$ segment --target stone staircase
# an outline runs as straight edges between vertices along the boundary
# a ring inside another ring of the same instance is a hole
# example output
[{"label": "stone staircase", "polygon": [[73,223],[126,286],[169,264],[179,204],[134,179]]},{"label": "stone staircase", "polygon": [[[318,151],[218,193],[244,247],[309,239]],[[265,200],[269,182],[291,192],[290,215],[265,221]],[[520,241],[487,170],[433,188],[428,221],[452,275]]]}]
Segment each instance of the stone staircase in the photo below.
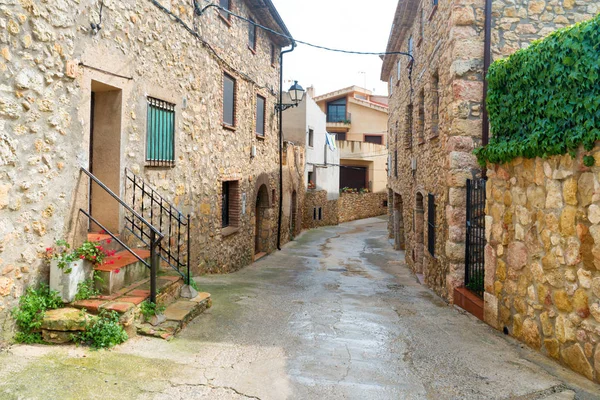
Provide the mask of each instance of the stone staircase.
[{"label": "stone staircase", "polygon": [[[150,280],[148,268],[127,250],[120,250],[120,245],[112,240],[110,235],[95,233],[88,234],[88,240],[98,242],[107,250],[114,250],[115,254],[106,258],[103,265],[95,267],[95,274],[100,278],[96,283],[96,288],[101,294],[86,300],[75,301],[62,309],[47,311],[42,328],[43,337],[46,341],[54,343],[69,343],[73,331],[81,330],[88,318],[80,312],[84,309],[86,314],[97,315],[103,310],[114,311],[120,314],[120,322],[130,337],[139,334],[157,337],[169,340],[173,338],[185,325],[212,305],[210,294],[197,292],[189,286],[185,286],[182,276],[167,265],[161,265],[157,278],[157,305],[166,307],[165,311],[152,323],[144,321],[140,311],[140,304],[150,298]],[[151,254],[148,250],[141,248],[132,250],[143,259],[147,260]]]}]

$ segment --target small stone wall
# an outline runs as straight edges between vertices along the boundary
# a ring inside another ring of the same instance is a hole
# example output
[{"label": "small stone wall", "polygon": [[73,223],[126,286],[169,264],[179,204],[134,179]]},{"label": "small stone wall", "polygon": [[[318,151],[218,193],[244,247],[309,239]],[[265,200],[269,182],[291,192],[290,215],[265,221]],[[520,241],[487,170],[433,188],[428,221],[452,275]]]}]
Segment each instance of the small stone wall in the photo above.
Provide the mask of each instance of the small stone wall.
[{"label": "small stone wall", "polygon": [[[310,229],[318,227],[336,225],[340,223],[383,215],[387,214],[387,193],[367,193],[363,194],[355,193],[345,193],[341,194],[338,200],[327,200],[327,191],[315,191],[311,190],[306,192],[303,217],[303,229]],[[319,209],[321,209],[321,218],[319,218]]]},{"label": "small stone wall", "polygon": [[600,152],[597,146],[593,153],[597,163],[589,169],[582,163],[583,151],[573,160],[569,155],[530,160],[518,159],[502,166],[490,165],[488,171],[486,225],[484,320],[499,330],[506,328],[511,335],[592,380],[600,381]]},{"label": "small stone wall", "polygon": [[[302,224],[303,229],[311,229],[323,226],[338,225],[338,200],[327,200],[327,190],[320,191],[308,190],[305,196]],[[319,219],[319,207],[321,210],[321,219]],[[317,215],[315,219],[315,209]]]},{"label": "small stone wall", "polygon": [[383,192],[384,193],[367,193],[363,194],[357,193],[342,193],[339,200],[339,206],[338,210],[339,214],[339,223],[378,216],[386,214],[388,208],[387,203],[387,193]]}]

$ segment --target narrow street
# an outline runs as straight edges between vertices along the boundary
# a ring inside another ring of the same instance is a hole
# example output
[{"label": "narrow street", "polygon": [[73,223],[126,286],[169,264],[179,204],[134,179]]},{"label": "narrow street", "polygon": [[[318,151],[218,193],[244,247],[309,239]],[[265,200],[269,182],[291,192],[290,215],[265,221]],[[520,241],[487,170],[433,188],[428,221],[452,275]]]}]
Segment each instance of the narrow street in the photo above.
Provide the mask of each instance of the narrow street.
[{"label": "narrow street", "polygon": [[140,337],[131,340],[111,351],[91,351],[77,347],[15,346],[0,353],[0,399],[7,399],[397,399],[596,399],[598,386],[556,364],[467,314],[449,305],[417,282],[387,239],[386,221],[383,217],[356,221],[338,226],[308,231],[283,249],[236,273],[198,278],[199,288],[212,294],[213,307],[195,320],[172,342]]}]

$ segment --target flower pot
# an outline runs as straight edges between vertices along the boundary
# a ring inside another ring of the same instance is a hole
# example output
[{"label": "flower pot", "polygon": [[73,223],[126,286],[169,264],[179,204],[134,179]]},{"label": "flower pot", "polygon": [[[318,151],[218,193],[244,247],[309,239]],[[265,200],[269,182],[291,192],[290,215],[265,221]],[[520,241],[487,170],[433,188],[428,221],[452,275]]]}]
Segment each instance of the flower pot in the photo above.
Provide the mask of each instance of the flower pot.
[{"label": "flower pot", "polygon": [[[50,289],[57,291],[64,302],[69,303],[73,301],[77,292],[78,284],[87,279],[92,279],[93,273],[93,265],[90,261],[84,260],[77,260],[66,265],[64,269],[58,268],[58,260],[51,260],[50,265]],[[70,269],[72,270],[68,273],[63,272],[67,271]]]}]

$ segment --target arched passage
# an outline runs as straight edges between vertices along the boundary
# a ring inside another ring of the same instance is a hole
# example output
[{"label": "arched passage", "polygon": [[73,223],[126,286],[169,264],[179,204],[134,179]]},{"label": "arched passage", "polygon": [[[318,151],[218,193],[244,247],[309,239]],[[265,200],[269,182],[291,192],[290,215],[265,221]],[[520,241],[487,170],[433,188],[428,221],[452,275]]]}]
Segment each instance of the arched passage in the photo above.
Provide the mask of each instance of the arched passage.
[{"label": "arched passage", "polygon": [[400,250],[405,250],[405,236],[403,216],[403,207],[402,198],[400,194],[394,193],[393,198],[393,221],[394,233],[395,249]]},{"label": "arched passage", "polygon": [[268,223],[269,195],[267,187],[264,183],[258,189],[256,198],[255,215],[255,254],[257,254],[268,251],[269,234]]},{"label": "arched passage", "polygon": [[416,197],[415,212],[415,226],[414,230],[415,234],[415,247],[414,251],[415,271],[417,273],[423,273],[424,251],[424,201],[422,193],[417,193]]}]

